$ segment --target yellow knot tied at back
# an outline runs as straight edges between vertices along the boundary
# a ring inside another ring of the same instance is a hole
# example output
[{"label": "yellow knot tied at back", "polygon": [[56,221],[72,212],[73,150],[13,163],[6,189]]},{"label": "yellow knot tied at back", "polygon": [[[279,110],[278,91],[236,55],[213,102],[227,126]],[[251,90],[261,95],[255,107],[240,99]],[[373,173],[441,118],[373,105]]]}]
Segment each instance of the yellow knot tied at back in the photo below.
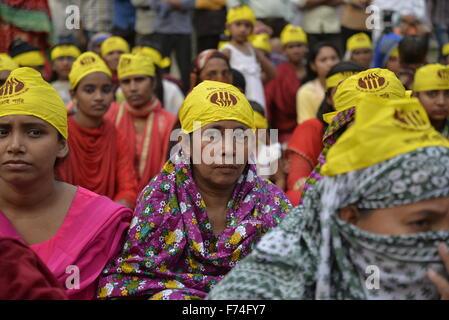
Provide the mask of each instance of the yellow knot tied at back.
[{"label": "yellow knot tied at back", "polygon": [[171,62],[170,58],[168,57],[163,58],[161,53],[157,50],[151,47],[145,46],[136,46],[138,47],[134,47],[131,53],[134,54],[140,54],[149,56],[153,61],[153,63],[157,66],[162,69],[164,69],[170,66]]}]

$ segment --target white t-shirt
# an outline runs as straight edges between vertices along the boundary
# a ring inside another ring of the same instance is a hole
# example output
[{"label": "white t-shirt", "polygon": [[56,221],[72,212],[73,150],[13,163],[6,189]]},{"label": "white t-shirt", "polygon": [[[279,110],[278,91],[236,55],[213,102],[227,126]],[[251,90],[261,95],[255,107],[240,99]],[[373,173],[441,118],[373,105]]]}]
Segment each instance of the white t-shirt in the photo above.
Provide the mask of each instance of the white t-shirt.
[{"label": "white t-shirt", "polygon": [[248,100],[252,100],[257,102],[266,110],[266,106],[265,97],[263,84],[261,78],[261,67],[258,62],[254,50],[250,45],[248,48],[252,55],[246,55],[229,43],[225,45],[222,49],[229,49],[231,52],[230,64],[232,68],[237,70],[241,72],[245,78],[246,86],[245,94]]}]

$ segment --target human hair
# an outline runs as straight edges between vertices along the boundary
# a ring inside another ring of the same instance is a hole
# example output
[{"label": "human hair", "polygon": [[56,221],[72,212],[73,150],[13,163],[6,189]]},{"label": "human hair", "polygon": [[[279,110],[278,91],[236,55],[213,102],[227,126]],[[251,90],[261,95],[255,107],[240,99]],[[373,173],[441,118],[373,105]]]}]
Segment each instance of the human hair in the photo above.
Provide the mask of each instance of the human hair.
[{"label": "human hair", "polygon": [[[331,69],[326,76],[326,78],[330,77],[336,74],[344,72],[362,72],[364,69],[356,63],[351,61],[342,61],[337,64],[333,67]],[[325,126],[329,125],[323,120],[323,115],[330,112],[333,112],[334,110],[333,106],[327,102],[327,99],[330,95],[332,88],[326,89],[326,95],[321,104],[317,112],[317,117]]]},{"label": "human hair", "polygon": [[246,81],[243,75],[240,71],[231,68],[231,70],[233,78],[233,82],[232,84],[244,93],[245,93],[246,89]]},{"label": "human hair", "polygon": [[[69,156],[70,150],[69,151],[65,157],[63,158],[56,158],[54,165],[54,169],[57,169],[65,159]],[[62,141],[66,140],[58,130],[58,142],[62,142]],[[67,141],[64,143],[68,143]]]},{"label": "human hair", "polygon": [[428,36],[422,35],[405,35],[399,43],[398,47],[400,60],[401,64],[421,64],[425,63],[429,47],[429,40]]},{"label": "human hair", "polygon": [[190,76],[190,84],[191,90],[202,81],[200,77],[201,72],[205,67],[209,60],[216,58],[224,60],[229,70],[231,70],[230,62],[228,57],[220,51],[213,49],[208,49],[199,53],[192,63],[192,68]]},{"label": "human hair", "polygon": [[311,65],[316,59],[322,48],[326,47],[330,47],[334,49],[340,59],[341,59],[341,54],[338,48],[334,44],[327,42],[318,42],[310,48],[307,58],[307,75],[303,82],[304,83],[315,79],[319,75],[312,69]]}]

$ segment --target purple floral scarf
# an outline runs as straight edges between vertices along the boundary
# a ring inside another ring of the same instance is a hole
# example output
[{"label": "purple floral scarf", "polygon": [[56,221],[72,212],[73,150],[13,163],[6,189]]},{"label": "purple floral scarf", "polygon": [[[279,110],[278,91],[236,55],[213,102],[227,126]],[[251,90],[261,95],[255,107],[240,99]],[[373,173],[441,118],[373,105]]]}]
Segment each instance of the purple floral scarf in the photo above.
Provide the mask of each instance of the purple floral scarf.
[{"label": "purple floral scarf", "polygon": [[208,218],[204,201],[192,177],[190,165],[184,163],[182,151],[165,164],[164,168],[140,194],[133,219],[123,249],[118,255],[105,269],[99,284],[98,298],[110,298],[124,296],[141,296],[148,299],[202,299],[235,265],[239,261],[249,253],[264,233],[280,223],[281,219],[291,210],[291,205],[284,193],[273,184],[258,177],[254,165],[248,165],[244,172],[237,182],[226,213],[226,228],[219,236],[215,236]]}]

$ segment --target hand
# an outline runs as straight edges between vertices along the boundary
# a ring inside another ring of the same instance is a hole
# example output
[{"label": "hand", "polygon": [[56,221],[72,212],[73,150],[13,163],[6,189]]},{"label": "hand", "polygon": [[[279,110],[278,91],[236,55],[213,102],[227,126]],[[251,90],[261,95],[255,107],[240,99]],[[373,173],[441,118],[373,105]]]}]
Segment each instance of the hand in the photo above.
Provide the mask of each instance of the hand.
[{"label": "hand", "polygon": [[[428,276],[429,278],[434,284],[437,288],[441,296],[441,300],[449,300],[449,281],[446,279],[441,275],[430,269],[428,272]],[[446,269],[449,274],[449,251],[445,243],[441,243],[438,248],[438,251]]]}]

